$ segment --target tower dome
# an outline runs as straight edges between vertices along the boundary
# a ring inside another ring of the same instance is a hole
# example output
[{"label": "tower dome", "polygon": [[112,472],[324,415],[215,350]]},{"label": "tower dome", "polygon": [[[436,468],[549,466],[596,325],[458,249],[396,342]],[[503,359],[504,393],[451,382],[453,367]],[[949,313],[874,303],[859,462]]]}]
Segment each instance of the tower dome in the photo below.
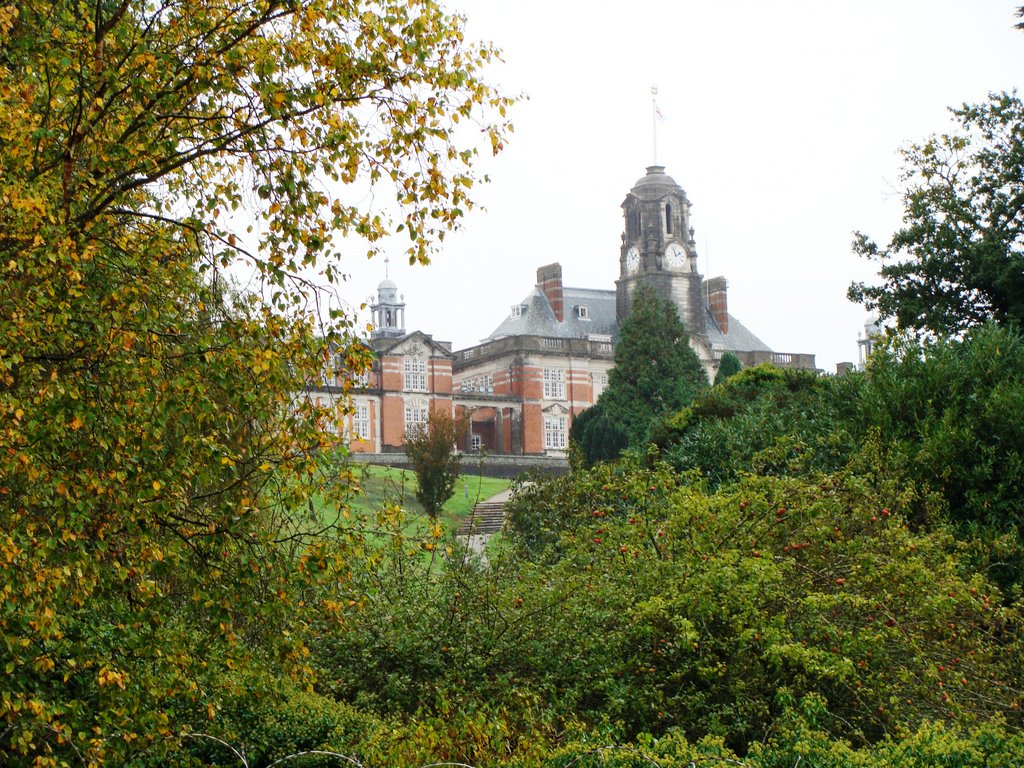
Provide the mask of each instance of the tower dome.
[{"label": "tower dome", "polygon": [[680,187],[674,179],[666,174],[664,166],[653,165],[646,168],[646,174],[635,183],[631,191],[634,195],[642,199],[662,198],[666,193],[673,191],[679,191]]},{"label": "tower dome", "polygon": [[377,289],[379,303],[389,302],[393,304],[397,296],[397,283],[387,278],[381,281]]}]

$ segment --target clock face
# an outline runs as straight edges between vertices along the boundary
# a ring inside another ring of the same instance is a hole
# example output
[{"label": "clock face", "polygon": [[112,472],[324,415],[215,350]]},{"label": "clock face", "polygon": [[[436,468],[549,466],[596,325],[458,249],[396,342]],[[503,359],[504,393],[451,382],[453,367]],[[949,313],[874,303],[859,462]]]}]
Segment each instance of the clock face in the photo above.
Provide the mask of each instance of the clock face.
[{"label": "clock face", "polygon": [[629,249],[626,255],[626,267],[628,271],[632,273],[637,271],[639,269],[640,261],[640,254],[638,249],[634,246]]},{"label": "clock face", "polygon": [[672,243],[667,246],[665,253],[666,259],[669,266],[673,268],[680,268],[684,266],[686,261],[686,252],[683,247],[676,243]]}]

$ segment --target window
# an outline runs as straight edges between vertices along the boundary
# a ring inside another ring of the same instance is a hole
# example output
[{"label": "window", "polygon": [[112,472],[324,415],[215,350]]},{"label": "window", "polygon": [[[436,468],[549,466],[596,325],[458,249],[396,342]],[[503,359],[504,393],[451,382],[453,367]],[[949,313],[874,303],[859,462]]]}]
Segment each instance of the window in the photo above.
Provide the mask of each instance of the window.
[{"label": "window", "polygon": [[607,373],[593,373],[593,398],[595,402],[600,395],[607,387]]},{"label": "window", "polygon": [[428,418],[428,406],[426,402],[421,400],[406,401],[405,408],[405,431],[408,432],[414,431],[427,422]]},{"label": "window", "polygon": [[368,403],[356,403],[354,408],[353,419],[353,433],[361,440],[370,440],[370,409]]},{"label": "window", "polygon": [[565,399],[565,390],[564,371],[561,369],[543,369],[543,395],[545,399],[551,399],[560,400]]},{"label": "window", "polygon": [[425,359],[418,358],[406,357],[404,360],[404,389],[408,391],[427,391],[427,380],[426,376],[427,366]]},{"label": "window", "polygon": [[665,232],[668,234],[672,234],[673,230],[672,225],[672,207],[670,203],[667,203],[665,207]]},{"label": "window", "polygon": [[521,317],[522,313],[522,305],[513,305],[511,308],[511,318],[515,319]]},{"label": "window", "polygon": [[567,445],[567,435],[566,422],[567,420],[565,416],[544,416],[544,439],[545,449],[558,450],[564,450]]},{"label": "window", "polygon": [[480,392],[490,394],[494,392],[493,374],[489,373],[480,376],[468,379],[462,382],[460,386],[460,391],[466,393]]},{"label": "window", "polygon": [[475,434],[471,435],[470,445],[472,452],[479,452],[482,448],[482,436]]},{"label": "window", "polygon": [[590,319],[589,310],[587,306],[579,305],[576,308],[576,314],[579,319],[588,320]]}]

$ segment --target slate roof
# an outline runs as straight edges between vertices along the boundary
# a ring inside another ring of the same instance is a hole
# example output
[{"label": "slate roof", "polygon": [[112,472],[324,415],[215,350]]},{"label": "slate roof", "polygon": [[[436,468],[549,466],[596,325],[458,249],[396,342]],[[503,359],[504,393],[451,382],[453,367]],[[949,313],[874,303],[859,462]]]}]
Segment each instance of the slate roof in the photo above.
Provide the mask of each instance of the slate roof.
[{"label": "slate roof", "polygon": [[[586,338],[591,335],[608,335],[617,341],[618,333],[616,318],[616,290],[585,289],[568,287],[563,288],[564,321],[559,322],[539,286],[535,286],[531,292],[519,305],[523,308],[519,317],[513,317],[510,312],[498,327],[482,341],[491,341],[506,337],[524,335],[557,338]],[[587,308],[588,319],[581,319],[576,308],[581,306]]]},{"label": "slate roof", "polygon": [[[519,317],[513,317],[510,313],[492,333],[482,341],[491,341],[506,337],[522,335],[555,338],[586,338],[593,334],[612,336],[613,341],[618,341],[618,329],[616,317],[616,291],[609,290],[573,288],[569,287],[563,289],[564,312],[565,320],[558,322],[540,286],[535,286],[531,293],[520,302],[522,309]],[[729,314],[729,333],[722,333],[709,307],[706,316],[707,340],[713,349],[738,352],[774,351],[733,315]],[[590,320],[581,319],[576,310],[578,306],[586,306]]]},{"label": "slate roof", "polygon": [[706,330],[708,341],[714,349],[737,352],[762,351],[769,352],[773,351],[769,346],[748,329],[737,319],[729,313],[729,334],[724,334],[718,326],[710,309],[707,309]]}]

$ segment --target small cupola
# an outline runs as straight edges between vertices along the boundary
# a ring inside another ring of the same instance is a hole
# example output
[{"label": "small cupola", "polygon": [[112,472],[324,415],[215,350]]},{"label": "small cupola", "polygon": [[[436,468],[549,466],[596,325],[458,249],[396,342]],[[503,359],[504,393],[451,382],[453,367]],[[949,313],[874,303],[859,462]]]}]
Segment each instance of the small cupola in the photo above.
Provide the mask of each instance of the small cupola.
[{"label": "small cupola", "polygon": [[405,308],[404,297],[399,296],[396,283],[387,277],[378,286],[376,303],[371,305],[373,331],[371,333],[371,338],[397,338],[405,335]]}]

